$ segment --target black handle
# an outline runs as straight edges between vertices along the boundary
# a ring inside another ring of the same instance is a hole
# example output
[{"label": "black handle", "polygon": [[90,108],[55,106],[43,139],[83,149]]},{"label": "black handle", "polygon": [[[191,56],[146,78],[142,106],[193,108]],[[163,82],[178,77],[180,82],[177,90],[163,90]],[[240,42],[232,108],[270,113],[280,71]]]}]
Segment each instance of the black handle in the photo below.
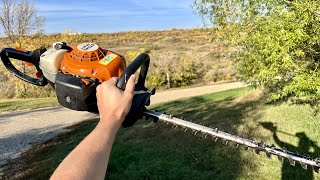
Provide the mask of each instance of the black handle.
[{"label": "black handle", "polygon": [[133,74],[141,67],[139,76],[138,81],[135,87],[138,89],[143,90],[145,87],[145,83],[147,75],[150,62],[150,58],[148,54],[147,53],[143,53],[133,60],[133,61],[124,71],[120,77],[117,83],[117,87],[121,89],[121,90],[125,90],[126,84],[132,74]]},{"label": "black handle", "polygon": [[147,53],[143,53],[133,60],[133,61],[124,71],[119,79],[116,86],[122,90],[126,90],[125,89],[127,82],[132,74],[134,74],[140,67],[140,72],[137,84],[135,86],[135,91],[141,91],[141,90],[145,93],[138,93],[134,95],[132,102],[131,108],[129,112],[125,118],[122,124],[123,127],[130,127],[134,125],[137,120],[142,118],[143,117],[143,113],[146,105],[147,107],[150,103],[150,98],[155,92],[154,90],[150,91],[145,87],[145,83],[147,75],[150,62],[150,58],[148,54]]},{"label": "black handle", "polygon": [[[40,86],[44,86],[48,83],[46,78],[43,75],[42,71],[39,66],[40,58],[41,54],[47,50],[45,48],[41,48],[37,50],[30,52],[32,51],[25,51],[27,52],[20,51],[16,49],[10,48],[5,48],[0,52],[1,59],[6,68],[17,77],[20,79],[32,84]],[[11,58],[31,63],[34,65],[39,73],[40,77],[38,78],[34,78],[27,75],[23,73],[14,67],[9,58]]]}]

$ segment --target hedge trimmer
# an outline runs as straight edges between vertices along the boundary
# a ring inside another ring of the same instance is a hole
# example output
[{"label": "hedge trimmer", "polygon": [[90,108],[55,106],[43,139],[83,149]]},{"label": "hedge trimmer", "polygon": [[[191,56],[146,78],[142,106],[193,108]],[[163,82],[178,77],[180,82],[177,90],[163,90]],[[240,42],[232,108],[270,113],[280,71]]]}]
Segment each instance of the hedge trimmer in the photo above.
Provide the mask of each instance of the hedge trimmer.
[{"label": "hedge trimmer", "polygon": [[[205,137],[210,137],[215,141],[222,139],[224,144],[232,143],[237,148],[242,144],[246,149],[253,148],[257,154],[264,152],[270,159],[273,154],[281,161],[287,158],[293,167],[297,162],[301,164],[302,168],[307,169],[308,165],[313,167],[314,171],[319,173],[320,165],[320,158],[311,159],[311,157],[288,151],[284,148],[279,148],[274,145],[268,145],[263,142],[259,142],[234,135],[221,131],[216,128],[212,128],[197,124],[181,119],[153,110],[147,110],[146,108],[150,103],[150,97],[155,94],[155,89],[151,90],[145,87],[145,82],[149,68],[150,58],[148,54],[143,53],[133,60],[131,64],[127,67],[124,57],[114,52],[104,49],[93,43],[83,43],[70,46],[62,42],[56,42],[50,49],[41,48],[34,51],[23,51],[11,48],[6,48],[1,51],[1,59],[7,69],[17,77],[32,84],[40,86],[44,86],[49,83],[55,90],[59,104],[70,109],[80,111],[98,112],[96,96],[96,88],[101,82],[105,81],[114,76],[120,77],[116,86],[124,91],[128,78],[140,68],[140,72],[138,80],[135,86],[135,93],[131,109],[123,123],[123,127],[129,127],[134,125],[137,120],[144,117],[153,119],[156,122],[160,121],[171,124],[175,127],[180,127],[185,131],[192,130],[194,134],[201,133]],[[33,64],[37,70],[36,77],[32,77],[23,72],[19,71],[11,62],[10,58],[27,62]]]}]

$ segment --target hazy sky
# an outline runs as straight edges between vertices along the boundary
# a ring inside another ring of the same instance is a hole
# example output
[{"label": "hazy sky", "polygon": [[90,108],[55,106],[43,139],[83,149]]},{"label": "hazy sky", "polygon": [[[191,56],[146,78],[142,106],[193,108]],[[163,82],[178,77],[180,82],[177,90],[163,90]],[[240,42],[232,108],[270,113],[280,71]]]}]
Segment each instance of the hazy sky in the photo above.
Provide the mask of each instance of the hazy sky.
[{"label": "hazy sky", "polygon": [[191,28],[202,27],[202,23],[200,17],[193,13],[192,4],[193,0],[85,0],[70,1],[66,0],[35,0],[39,15],[46,16],[45,28],[45,32],[48,33],[62,32],[66,29],[73,29],[74,31],[91,33],[108,32],[130,31],[139,30],[159,30],[177,28]]}]

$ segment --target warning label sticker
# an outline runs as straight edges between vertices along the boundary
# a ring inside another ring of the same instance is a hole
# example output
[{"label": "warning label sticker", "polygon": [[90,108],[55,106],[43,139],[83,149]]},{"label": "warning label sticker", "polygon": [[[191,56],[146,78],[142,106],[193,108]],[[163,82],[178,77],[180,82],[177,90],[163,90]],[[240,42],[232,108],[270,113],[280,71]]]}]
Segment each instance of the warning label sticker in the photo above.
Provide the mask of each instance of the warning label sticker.
[{"label": "warning label sticker", "polygon": [[112,53],[110,54],[101,60],[99,63],[103,65],[107,65],[108,64],[117,57],[117,55]]}]

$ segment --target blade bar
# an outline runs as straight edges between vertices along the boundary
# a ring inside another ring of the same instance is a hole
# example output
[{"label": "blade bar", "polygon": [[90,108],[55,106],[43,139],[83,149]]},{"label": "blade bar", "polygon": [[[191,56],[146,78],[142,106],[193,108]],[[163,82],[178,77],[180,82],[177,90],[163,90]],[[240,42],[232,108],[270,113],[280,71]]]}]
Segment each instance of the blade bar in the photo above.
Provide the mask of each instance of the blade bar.
[{"label": "blade bar", "polygon": [[223,139],[231,141],[248,146],[255,148],[259,147],[258,146],[256,143],[252,142],[249,140],[245,140],[242,138],[217,130],[207,127],[197,124],[187,121],[176,118],[169,115],[166,115],[159,112],[147,110],[147,111],[144,112],[145,115],[154,117],[158,118],[163,121],[187,128],[192,129],[192,130],[208,134],[209,135],[215,136]]},{"label": "blade bar", "polygon": [[187,121],[171,116],[173,115],[167,115],[156,111],[148,110],[144,111],[144,115],[147,117],[155,118],[164,122],[169,123],[180,126],[184,128],[190,129],[194,131],[204,133],[202,134],[210,135],[217,138],[221,138],[226,141],[231,141],[237,144],[241,144],[255,149],[257,153],[258,152],[263,151],[269,155],[270,154],[278,156],[279,159],[285,158],[289,160],[293,166],[295,161],[313,166],[315,169],[319,169],[320,165],[320,162],[312,160],[301,155],[282,149],[267,145],[263,143],[259,143],[253,140],[251,140],[237,136],[221,131],[217,129],[214,129]]}]

